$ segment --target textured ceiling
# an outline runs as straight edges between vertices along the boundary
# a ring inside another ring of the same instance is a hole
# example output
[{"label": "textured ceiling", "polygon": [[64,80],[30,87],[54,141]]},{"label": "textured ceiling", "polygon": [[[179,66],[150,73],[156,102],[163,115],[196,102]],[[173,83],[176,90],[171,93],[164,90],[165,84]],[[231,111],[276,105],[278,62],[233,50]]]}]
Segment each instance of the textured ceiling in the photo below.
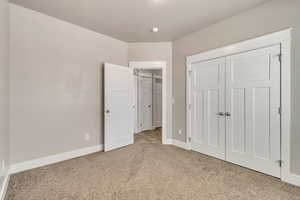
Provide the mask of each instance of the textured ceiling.
[{"label": "textured ceiling", "polygon": [[[10,0],[14,3],[49,15],[98,32],[128,42],[147,42],[170,41],[177,39],[187,34],[208,26],[221,20],[257,6],[270,0]],[[159,27],[159,33],[151,33],[151,28],[155,26]]]}]

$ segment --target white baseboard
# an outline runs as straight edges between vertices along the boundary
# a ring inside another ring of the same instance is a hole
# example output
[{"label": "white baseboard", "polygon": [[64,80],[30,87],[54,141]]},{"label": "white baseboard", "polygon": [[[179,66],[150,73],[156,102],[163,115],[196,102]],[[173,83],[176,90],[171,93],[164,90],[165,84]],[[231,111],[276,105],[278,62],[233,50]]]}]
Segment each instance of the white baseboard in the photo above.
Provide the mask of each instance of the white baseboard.
[{"label": "white baseboard", "polygon": [[86,155],[97,152],[102,151],[103,151],[103,145],[96,145],[98,146],[94,146],[81,149],[73,151],[63,153],[50,156],[32,160],[19,163],[11,165],[10,170],[9,169],[10,174],[14,174],[20,172],[36,168],[63,161]]},{"label": "white baseboard", "polygon": [[164,143],[162,144],[167,145],[171,145],[173,140],[171,139],[166,139]]},{"label": "white baseboard", "polygon": [[7,172],[4,178],[4,180],[1,188],[0,189],[0,200],[4,200],[5,198],[6,192],[8,187],[10,176],[8,172]]},{"label": "white baseboard", "polygon": [[181,148],[185,149],[186,150],[190,150],[189,145],[185,142],[180,141],[175,139],[173,139],[172,142],[173,145],[178,147]]},{"label": "white baseboard", "polygon": [[288,176],[283,178],[282,181],[286,182],[287,183],[297,186],[299,186],[300,188],[300,175],[293,174],[289,174]]}]

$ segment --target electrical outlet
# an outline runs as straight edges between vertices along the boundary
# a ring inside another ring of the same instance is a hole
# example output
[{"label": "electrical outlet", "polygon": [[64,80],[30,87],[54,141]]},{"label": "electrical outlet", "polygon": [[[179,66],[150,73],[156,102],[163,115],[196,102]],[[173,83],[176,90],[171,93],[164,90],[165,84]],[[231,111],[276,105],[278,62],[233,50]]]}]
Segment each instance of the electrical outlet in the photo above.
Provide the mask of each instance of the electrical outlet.
[{"label": "electrical outlet", "polygon": [[84,137],[85,140],[88,141],[90,140],[90,133],[86,133]]},{"label": "electrical outlet", "polygon": [[182,129],[179,129],[178,131],[179,135],[182,135]]}]

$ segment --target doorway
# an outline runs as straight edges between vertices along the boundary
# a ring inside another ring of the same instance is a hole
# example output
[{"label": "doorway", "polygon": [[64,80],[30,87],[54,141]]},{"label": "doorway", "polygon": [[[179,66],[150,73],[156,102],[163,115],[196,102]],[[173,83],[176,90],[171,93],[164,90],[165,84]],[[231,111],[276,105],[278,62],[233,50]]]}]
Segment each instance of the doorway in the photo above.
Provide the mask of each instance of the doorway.
[{"label": "doorway", "polygon": [[155,135],[160,135],[160,140],[163,144],[167,144],[166,117],[166,62],[130,62],[129,66],[134,70],[135,98],[135,133],[139,133],[147,131],[150,133],[155,133]]},{"label": "doorway", "polygon": [[144,136],[136,136],[136,138],[146,137],[150,137],[157,140],[157,142],[162,142],[161,132],[162,128],[162,84],[162,70],[160,69],[156,70],[152,70],[136,69],[134,75],[135,73],[136,85],[136,106],[137,110],[136,113],[135,130],[135,134],[140,134]]}]

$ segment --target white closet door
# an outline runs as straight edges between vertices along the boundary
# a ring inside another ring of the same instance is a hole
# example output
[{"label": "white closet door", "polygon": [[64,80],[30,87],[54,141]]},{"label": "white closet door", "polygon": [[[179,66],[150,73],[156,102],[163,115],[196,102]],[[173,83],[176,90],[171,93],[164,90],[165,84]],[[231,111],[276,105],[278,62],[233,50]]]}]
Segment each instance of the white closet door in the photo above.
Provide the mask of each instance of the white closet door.
[{"label": "white closet door", "polygon": [[225,58],[210,61],[192,64],[191,91],[191,125],[192,139],[191,143],[192,149],[201,153],[213,156],[221,159],[225,159],[225,117],[221,115],[225,110]]},{"label": "white closet door", "polygon": [[226,78],[227,82],[226,97],[226,107],[227,111],[231,116],[226,117],[227,137],[227,141],[226,160],[242,166],[256,170],[276,177],[280,177],[280,167],[278,162],[281,158],[280,153],[280,115],[278,111],[280,104],[280,62],[279,58],[280,50],[280,46],[266,48],[234,55],[226,58]]},{"label": "white closet door", "polygon": [[152,110],[153,112],[152,99],[152,77],[140,77],[140,93],[139,91],[140,99],[140,123],[141,131],[150,130],[154,129],[153,128],[153,117]]}]

